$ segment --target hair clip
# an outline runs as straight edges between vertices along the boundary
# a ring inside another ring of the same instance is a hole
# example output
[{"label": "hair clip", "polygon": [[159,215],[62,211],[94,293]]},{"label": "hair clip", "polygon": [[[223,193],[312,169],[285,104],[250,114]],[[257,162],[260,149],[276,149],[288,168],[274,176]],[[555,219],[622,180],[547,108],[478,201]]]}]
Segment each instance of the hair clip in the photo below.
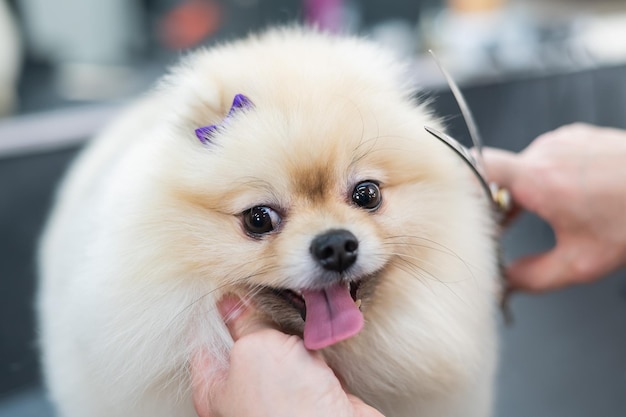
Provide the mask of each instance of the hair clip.
[{"label": "hair clip", "polygon": [[432,50],[429,51],[446,80],[460,109],[469,131],[474,147],[475,152],[471,151],[449,135],[427,126],[423,126],[429,133],[444,143],[457,153],[471,169],[478,179],[490,200],[499,211],[507,213],[511,207],[511,200],[510,193],[504,188],[500,187],[493,182],[489,183],[486,177],[484,160],[482,154],[482,141],[476,123],[463,95],[457,85],[438,59]]},{"label": "hair clip", "polygon": [[196,129],[195,133],[197,137],[203,144],[210,143],[213,136],[217,130],[225,126],[230,118],[240,109],[249,108],[253,107],[253,103],[249,98],[242,94],[237,94],[234,98],[233,102],[230,109],[228,113],[224,119],[220,124],[215,124],[202,127]]}]

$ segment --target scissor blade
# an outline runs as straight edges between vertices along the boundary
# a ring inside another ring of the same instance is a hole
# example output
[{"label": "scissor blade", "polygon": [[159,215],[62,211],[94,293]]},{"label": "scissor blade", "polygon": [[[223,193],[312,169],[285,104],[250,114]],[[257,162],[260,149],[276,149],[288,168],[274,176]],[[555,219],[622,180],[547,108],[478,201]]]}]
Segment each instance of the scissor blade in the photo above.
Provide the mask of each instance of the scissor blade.
[{"label": "scissor blade", "polygon": [[492,200],[492,192],[484,174],[483,169],[477,163],[476,159],[469,149],[468,149],[456,140],[448,135],[428,126],[424,126],[425,130],[455,151],[465,162],[469,166],[476,176],[484,189],[489,199]]},{"label": "scissor blade", "polygon": [[455,98],[460,109],[469,131],[473,144],[477,151],[476,165],[482,170],[484,169],[484,162],[482,154],[482,140],[477,125],[461,91],[451,76],[443,66],[433,51],[429,49],[429,52],[445,78]]}]

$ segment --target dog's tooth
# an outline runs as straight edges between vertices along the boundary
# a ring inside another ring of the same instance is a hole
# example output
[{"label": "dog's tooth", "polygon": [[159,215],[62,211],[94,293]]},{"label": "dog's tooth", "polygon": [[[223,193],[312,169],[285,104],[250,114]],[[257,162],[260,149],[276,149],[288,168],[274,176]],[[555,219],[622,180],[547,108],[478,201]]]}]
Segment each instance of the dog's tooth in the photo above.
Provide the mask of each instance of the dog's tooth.
[{"label": "dog's tooth", "polygon": [[359,308],[360,310],[362,301],[361,299],[357,299],[355,302],[355,304],[357,307],[358,308]]}]

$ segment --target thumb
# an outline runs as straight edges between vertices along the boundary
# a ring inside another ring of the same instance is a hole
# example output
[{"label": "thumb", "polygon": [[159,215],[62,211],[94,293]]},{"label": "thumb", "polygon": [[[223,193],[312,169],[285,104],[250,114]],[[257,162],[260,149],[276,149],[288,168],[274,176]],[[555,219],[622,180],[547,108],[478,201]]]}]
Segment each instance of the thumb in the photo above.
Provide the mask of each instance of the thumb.
[{"label": "thumb", "polygon": [[248,300],[243,300],[234,295],[228,294],[221,299],[217,305],[219,311],[234,341],[237,341],[246,335],[267,329],[275,329],[275,325],[264,315],[255,309]]},{"label": "thumb", "polygon": [[483,155],[486,167],[487,181],[494,182],[500,186],[506,188],[511,189],[514,181],[517,178],[520,167],[519,159],[517,154],[509,151],[493,148],[485,147],[483,150]]},{"label": "thumb", "polygon": [[[218,408],[218,403],[227,388],[228,368],[216,367],[214,363],[214,359],[208,351],[199,351],[191,359],[190,366],[192,385],[192,396],[195,409],[199,417],[212,417],[217,414],[213,411]],[[248,334],[273,327],[269,321],[259,313],[247,302],[234,295],[228,294],[218,301],[217,308],[235,342]]]},{"label": "thumb", "polygon": [[[192,398],[195,410],[199,417],[212,417],[215,415],[212,410],[212,398],[219,397],[219,391],[223,385],[223,381],[227,378],[227,369],[221,368],[216,369],[212,365],[212,358],[209,353],[205,351],[201,351],[196,353],[192,358],[190,364],[190,369],[192,388]],[[210,373],[208,369],[214,369]]]},{"label": "thumb", "polygon": [[384,417],[379,411],[363,402],[360,398],[350,394],[348,394],[348,398],[354,411],[354,416],[359,417]]}]

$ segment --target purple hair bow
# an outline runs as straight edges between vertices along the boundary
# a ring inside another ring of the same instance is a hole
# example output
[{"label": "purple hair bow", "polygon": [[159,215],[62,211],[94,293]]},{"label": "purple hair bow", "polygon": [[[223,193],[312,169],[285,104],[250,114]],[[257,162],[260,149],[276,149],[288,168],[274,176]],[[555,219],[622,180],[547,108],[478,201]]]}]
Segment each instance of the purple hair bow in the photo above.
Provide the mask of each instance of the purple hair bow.
[{"label": "purple hair bow", "polygon": [[227,115],[221,123],[202,127],[196,129],[195,133],[199,140],[204,144],[211,143],[211,140],[216,131],[227,123],[228,119],[231,118],[234,113],[243,108],[248,108],[253,107],[253,104],[249,98],[242,94],[237,94],[234,98],[233,102],[229,111]]}]

